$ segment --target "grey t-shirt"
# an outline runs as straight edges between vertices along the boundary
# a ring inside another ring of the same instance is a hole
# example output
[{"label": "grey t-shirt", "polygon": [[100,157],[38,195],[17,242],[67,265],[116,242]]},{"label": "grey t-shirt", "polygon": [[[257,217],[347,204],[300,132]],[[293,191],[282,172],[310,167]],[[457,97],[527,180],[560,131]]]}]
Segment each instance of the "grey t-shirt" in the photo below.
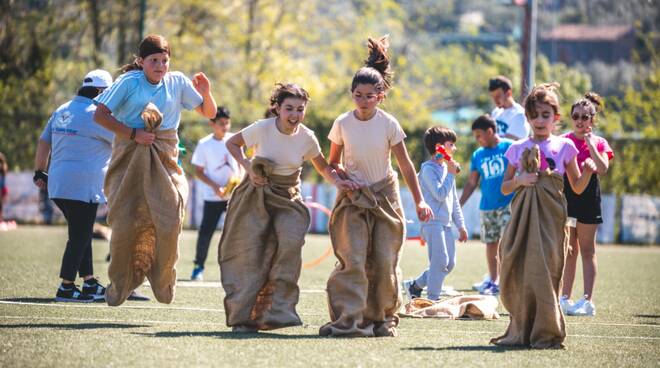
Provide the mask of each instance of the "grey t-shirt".
[{"label": "grey t-shirt", "polygon": [[91,99],[77,95],[70,101],[60,106],[51,116],[40,137],[44,141],[51,145],[51,160],[49,170],[48,190],[50,198],[57,198],[75,200],[94,203],[103,203],[107,201],[103,191],[103,185],[105,174],[108,168],[112,150],[113,133],[94,122],[93,117],[96,107]]}]

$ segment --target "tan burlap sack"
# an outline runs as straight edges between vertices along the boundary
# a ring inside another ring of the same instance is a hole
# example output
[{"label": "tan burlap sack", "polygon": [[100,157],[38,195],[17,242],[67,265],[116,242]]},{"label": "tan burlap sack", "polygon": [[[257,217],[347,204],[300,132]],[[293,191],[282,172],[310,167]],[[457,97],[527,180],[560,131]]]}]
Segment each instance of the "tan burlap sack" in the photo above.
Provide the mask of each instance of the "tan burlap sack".
[{"label": "tan burlap sack", "polygon": [[222,284],[226,294],[224,301],[227,326],[245,326],[261,330],[267,330],[303,324],[295,309],[299,298],[299,289],[297,285],[302,265],[301,251],[310,222],[309,212],[302,200],[300,189],[300,171],[288,176],[272,175],[272,162],[256,156],[252,161],[254,171],[268,178],[269,184],[261,187],[254,187],[247,175],[235,189],[229,201],[226,218],[218,252]]},{"label": "tan burlap sack", "polygon": [[460,318],[481,319],[498,319],[499,315],[496,310],[498,305],[497,297],[481,295],[471,295],[469,296],[458,296],[448,299],[440,301],[433,301],[428,299],[416,298],[409,302],[403,307],[403,311],[399,313],[402,316],[420,318],[437,318],[456,319]]},{"label": "tan burlap sack", "polygon": [[[106,292],[106,300],[109,305],[114,306],[122,304],[134,289],[141,285],[146,277],[150,283],[156,299],[163,303],[170,303],[174,298],[176,278],[175,264],[178,257],[178,240],[185,213],[185,203],[188,193],[187,181],[181,168],[177,165],[178,151],[178,139],[176,130],[157,131],[161,119],[144,116],[148,131],[156,132],[156,139],[151,146],[140,145],[133,141],[118,136],[114,139],[112,156],[105,180],[104,189],[108,199],[108,222],[112,229],[110,244],[111,261],[108,270],[110,282]],[[160,114],[149,109],[145,113]]]},{"label": "tan burlap sack", "polygon": [[398,183],[396,176],[391,176],[379,182],[351,193],[339,193],[330,219],[329,230],[335,255],[339,262],[327,281],[327,289],[330,317],[331,321],[320,328],[320,336],[397,336],[398,319],[397,312],[401,304],[401,296],[399,288],[400,272],[398,265],[405,235],[405,222],[400,202]]},{"label": "tan burlap sack", "polygon": [[[566,253],[568,244],[565,229],[567,213],[561,174],[544,172],[539,172],[539,180],[534,186],[518,188],[511,204],[511,218],[505,230],[500,246],[501,267],[500,282],[500,299],[503,305],[510,313],[510,322],[504,335],[490,340],[496,345],[520,345],[535,348],[562,348],[566,334],[564,318],[559,305],[559,295]],[[538,167],[538,150],[528,150],[523,153],[523,168],[531,172]]]}]

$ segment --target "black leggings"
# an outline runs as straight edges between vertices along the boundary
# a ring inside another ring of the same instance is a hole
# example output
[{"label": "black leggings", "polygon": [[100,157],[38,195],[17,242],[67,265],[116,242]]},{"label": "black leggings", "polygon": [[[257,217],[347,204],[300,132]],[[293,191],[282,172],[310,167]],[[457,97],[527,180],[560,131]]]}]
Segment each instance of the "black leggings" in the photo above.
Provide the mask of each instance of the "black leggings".
[{"label": "black leggings", "polygon": [[203,218],[199,229],[196,249],[196,254],[194,262],[197,265],[203,268],[208,254],[209,245],[214,232],[218,224],[220,217],[227,207],[227,201],[204,201]]},{"label": "black leggings", "polygon": [[75,281],[77,271],[81,278],[85,276],[93,275],[92,252],[92,241],[93,225],[95,221],[98,203],[89,203],[76,200],[53,198],[55,203],[63,213],[68,223],[68,239],[62,261],[60,273],[60,277],[65,280]]}]

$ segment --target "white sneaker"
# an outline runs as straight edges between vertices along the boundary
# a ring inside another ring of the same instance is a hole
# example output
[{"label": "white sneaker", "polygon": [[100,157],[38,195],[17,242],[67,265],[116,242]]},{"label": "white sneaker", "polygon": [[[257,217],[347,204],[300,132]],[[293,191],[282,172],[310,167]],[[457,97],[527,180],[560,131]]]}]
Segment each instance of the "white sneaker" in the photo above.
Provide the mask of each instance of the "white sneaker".
[{"label": "white sneaker", "polygon": [[561,309],[564,315],[568,315],[570,310],[574,307],[574,303],[566,296],[561,296],[559,303]]},{"label": "white sneaker", "polygon": [[572,308],[568,310],[568,315],[575,316],[596,316],[596,310],[595,306],[592,302],[588,300],[583,297],[579,301],[574,304]]},{"label": "white sneaker", "polygon": [[472,285],[472,289],[481,293],[490,283],[491,281],[490,276],[487,274],[486,274],[481,282],[476,283]]},{"label": "white sneaker", "polygon": [[454,287],[450,286],[443,286],[441,290],[441,292],[440,296],[446,296],[450,297],[461,296],[463,295],[463,293],[456,290],[455,289]]}]

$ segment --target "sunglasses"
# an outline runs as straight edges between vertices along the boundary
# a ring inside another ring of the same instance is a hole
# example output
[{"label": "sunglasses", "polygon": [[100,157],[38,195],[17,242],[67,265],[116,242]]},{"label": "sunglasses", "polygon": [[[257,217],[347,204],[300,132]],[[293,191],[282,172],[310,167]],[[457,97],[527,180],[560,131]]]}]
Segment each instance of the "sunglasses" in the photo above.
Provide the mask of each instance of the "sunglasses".
[{"label": "sunglasses", "polygon": [[587,114],[580,115],[578,114],[574,114],[570,117],[572,117],[572,120],[576,121],[580,120],[584,121],[588,121],[591,117],[593,115]]}]

